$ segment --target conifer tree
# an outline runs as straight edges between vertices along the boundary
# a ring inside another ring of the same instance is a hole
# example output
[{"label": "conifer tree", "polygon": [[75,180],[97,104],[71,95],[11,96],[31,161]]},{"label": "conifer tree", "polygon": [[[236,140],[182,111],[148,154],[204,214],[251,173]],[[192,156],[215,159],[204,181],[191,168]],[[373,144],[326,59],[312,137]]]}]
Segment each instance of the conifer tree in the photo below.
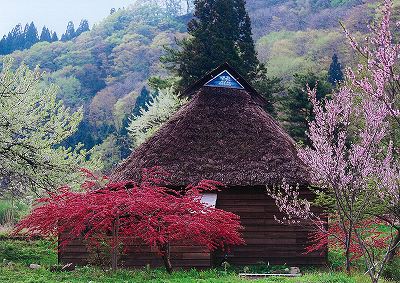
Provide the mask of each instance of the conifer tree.
[{"label": "conifer tree", "polygon": [[328,77],[328,81],[334,86],[338,83],[344,80],[343,72],[342,71],[342,67],[338,60],[338,57],[335,53],[332,57],[332,61],[329,68]]},{"label": "conifer tree", "polygon": [[90,30],[88,20],[84,19],[82,19],[78,28],[77,29],[75,33],[75,37],[78,36],[84,32],[85,32]]},{"label": "conifer tree", "polygon": [[282,120],[284,121],[289,134],[295,139],[295,141],[309,145],[309,141],[306,135],[306,131],[308,128],[308,122],[313,119],[312,105],[308,97],[306,90],[307,85],[311,88],[316,88],[317,99],[320,100],[326,97],[332,90],[331,86],[324,77],[318,76],[315,74],[310,72],[305,74],[295,74],[293,83],[287,90],[287,96],[281,99],[283,108],[281,112],[285,112],[285,116]]},{"label": "conifer tree", "polygon": [[180,84],[180,88],[185,88],[208,72],[225,62],[227,62],[248,79],[253,79],[259,63],[252,38],[252,33],[250,23],[250,19],[245,8],[245,0],[194,0],[195,8],[194,19],[189,22],[188,27],[188,31],[192,38],[181,41],[179,50],[167,49],[167,55],[161,59],[170,69],[174,70],[181,79]]},{"label": "conifer tree", "polygon": [[64,33],[61,37],[61,41],[68,41],[72,39],[76,36],[74,25],[72,21],[69,21],[67,27],[65,34]]},{"label": "conifer tree", "polygon": [[5,55],[6,53],[5,54],[6,50],[5,52],[6,44],[6,38],[4,35],[0,41],[0,55]]},{"label": "conifer tree", "polygon": [[251,22],[245,7],[246,0],[194,0],[195,9],[194,19],[189,22],[188,27],[188,32],[192,37],[184,40],[178,43],[180,49],[167,48],[167,55],[161,58],[162,62],[180,78],[178,85],[179,90],[183,90],[210,71],[223,63],[227,62],[248,80],[252,83],[258,92],[266,98],[267,103],[263,109],[272,114],[275,113],[274,104],[274,93],[281,91],[280,80],[276,78],[268,78],[266,66],[259,62],[252,37]]},{"label": "conifer tree", "polygon": [[43,41],[51,42],[51,35],[49,29],[45,26],[44,26],[41,33],[40,38],[41,43]]},{"label": "conifer tree", "polygon": [[51,38],[51,42],[55,42],[59,40],[56,32],[53,32]]},{"label": "conifer tree", "polygon": [[32,21],[28,26],[28,23],[25,27],[24,34],[24,43],[23,48],[29,48],[39,41],[37,28],[36,27]]},{"label": "conifer tree", "polygon": [[267,75],[267,70],[265,64],[259,64],[255,75],[252,81],[253,87],[265,98],[266,102],[263,108],[267,112],[276,118],[277,114],[275,107],[276,97],[275,99],[274,94],[283,91],[284,89],[281,82],[281,79],[276,77],[270,78]]},{"label": "conifer tree", "polygon": [[7,53],[5,54],[8,54],[14,51],[15,50],[20,50],[24,49],[25,34],[22,28],[22,26],[21,24],[17,24],[8,35],[7,38]]},{"label": "conifer tree", "polygon": [[144,86],[141,91],[139,95],[136,100],[134,110],[133,108],[132,114],[135,116],[140,116],[141,109],[142,109],[147,112],[148,108],[147,104],[153,102],[152,96],[145,86]]}]

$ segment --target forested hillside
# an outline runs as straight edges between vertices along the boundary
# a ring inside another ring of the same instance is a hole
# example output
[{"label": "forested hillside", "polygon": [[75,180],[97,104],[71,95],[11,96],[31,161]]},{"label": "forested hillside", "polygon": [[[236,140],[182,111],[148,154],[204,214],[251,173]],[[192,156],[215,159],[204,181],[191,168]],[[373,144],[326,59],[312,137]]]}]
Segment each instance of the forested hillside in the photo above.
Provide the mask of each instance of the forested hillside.
[{"label": "forested hillside", "polygon": [[164,73],[159,62],[159,58],[163,50],[163,45],[170,45],[174,43],[174,37],[181,37],[185,31],[185,18],[173,18],[160,8],[154,6],[119,10],[108,17],[89,32],[85,32],[73,40],[52,42],[39,42],[29,49],[21,51],[17,51],[12,54],[16,66],[23,62],[32,67],[39,65],[42,70],[46,72],[46,80],[62,87],[58,97],[63,100],[66,105],[74,109],[84,104],[84,120],[81,124],[78,132],[70,143],[83,142],[88,149],[100,143],[111,134],[121,130],[123,121],[131,112],[134,107],[136,99],[150,75],[160,75]]},{"label": "forested hillside", "polygon": [[[88,150],[96,145],[96,153],[100,152],[111,166],[129,153],[131,143],[126,132],[129,117],[150,99],[151,93],[155,92],[154,86],[148,83],[149,77],[168,76],[168,72],[163,66],[159,59],[164,53],[164,46],[176,47],[175,38],[180,39],[186,37],[186,25],[192,16],[186,6],[180,9],[156,5],[154,1],[143,1],[141,5],[112,11],[109,16],[91,29],[70,40],[50,42],[45,41],[39,42],[28,49],[15,51],[11,55],[16,66],[23,62],[30,67],[40,66],[41,70],[46,71],[45,83],[54,83],[60,86],[61,90],[58,95],[72,110],[84,105],[84,118],[77,133],[68,141],[69,145],[82,141]],[[374,2],[368,3],[357,0],[289,0],[285,1],[271,0],[247,0],[247,8],[250,16],[259,59],[267,65],[269,77],[280,77],[285,81],[295,81],[293,74],[312,71],[320,76],[326,77],[333,53],[337,53],[340,60],[344,66],[352,55],[345,52],[342,47],[345,40],[339,24],[339,18],[351,29],[363,27],[370,19],[375,7]],[[187,3],[179,0],[175,2]]]}]

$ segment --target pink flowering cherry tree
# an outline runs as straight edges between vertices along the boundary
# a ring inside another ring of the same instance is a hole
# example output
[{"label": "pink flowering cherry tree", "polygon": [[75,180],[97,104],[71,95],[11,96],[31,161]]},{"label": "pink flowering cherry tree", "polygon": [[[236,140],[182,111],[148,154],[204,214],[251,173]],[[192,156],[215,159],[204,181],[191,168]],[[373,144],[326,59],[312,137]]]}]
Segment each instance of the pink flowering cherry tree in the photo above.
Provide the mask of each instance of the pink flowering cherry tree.
[{"label": "pink flowering cherry tree", "polygon": [[[327,211],[333,213],[342,232],[335,235],[343,244],[346,257],[346,270],[350,273],[351,250],[355,243],[360,250],[372,282],[377,282],[385,265],[394,254],[399,245],[400,201],[400,183],[399,148],[395,138],[400,126],[399,95],[400,90],[399,77],[396,71],[399,61],[400,45],[392,42],[391,23],[392,0],[385,0],[382,6],[382,20],[370,27],[370,34],[363,45],[359,44],[345,28],[345,32],[353,49],[359,53],[361,62],[356,69],[348,68],[346,72],[346,81],[342,83],[329,100],[317,101],[315,89],[307,89],[313,108],[315,119],[309,122],[308,135],[312,143],[311,147],[299,148],[299,156],[310,169],[313,184],[321,189],[317,193],[317,198],[325,204]],[[333,236],[325,224],[310,209],[311,205],[309,201],[299,198],[297,189],[284,183],[279,189],[270,189],[269,193],[275,200],[280,210],[288,215],[288,222],[293,224],[299,221],[306,221],[313,223],[315,227],[327,237]],[[371,243],[371,234],[366,230],[372,227],[363,225],[366,219],[377,218],[390,225],[392,232],[385,242],[386,246],[378,251]]]}]

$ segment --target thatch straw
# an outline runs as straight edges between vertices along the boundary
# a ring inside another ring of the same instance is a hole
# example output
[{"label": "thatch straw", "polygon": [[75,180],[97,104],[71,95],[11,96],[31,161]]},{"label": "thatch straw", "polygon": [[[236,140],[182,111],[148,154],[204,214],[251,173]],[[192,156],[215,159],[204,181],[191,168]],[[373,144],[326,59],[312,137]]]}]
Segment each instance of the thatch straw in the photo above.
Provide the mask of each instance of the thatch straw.
[{"label": "thatch straw", "polygon": [[283,177],[289,182],[294,183],[307,184],[309,179],[307,169],[298,157],[293,140],[287,135],[273,118],[269,115],[255,102],[247,91],[234,89],[207,87],[202,87],[193,96],[190,102],[181,109],[151,138],[134,151],[131,156],[116,169],[111,177],[114,181],[138,178],[142,168],[149,168],[155,166],[160,166],[172,174],[171,179],[171,185],[180,186],[206,179],[216,180],[230,186],[244,186],[267,185],[281,183]]}]

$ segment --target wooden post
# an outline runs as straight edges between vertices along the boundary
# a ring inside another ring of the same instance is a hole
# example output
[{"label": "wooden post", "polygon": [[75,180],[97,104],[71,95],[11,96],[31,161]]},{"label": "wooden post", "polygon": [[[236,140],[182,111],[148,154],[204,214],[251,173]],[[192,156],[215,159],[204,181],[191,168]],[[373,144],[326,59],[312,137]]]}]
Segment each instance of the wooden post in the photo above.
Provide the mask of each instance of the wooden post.
[{"label": "wooden post", "polygon": [[118,239],[119,223],[119,217],[118,217],[114,220],[112,228],[112,239],[111,256],[111,260],[112,270],[115,271],[117,270],[118,264],[118,255],[119,243]]}]

